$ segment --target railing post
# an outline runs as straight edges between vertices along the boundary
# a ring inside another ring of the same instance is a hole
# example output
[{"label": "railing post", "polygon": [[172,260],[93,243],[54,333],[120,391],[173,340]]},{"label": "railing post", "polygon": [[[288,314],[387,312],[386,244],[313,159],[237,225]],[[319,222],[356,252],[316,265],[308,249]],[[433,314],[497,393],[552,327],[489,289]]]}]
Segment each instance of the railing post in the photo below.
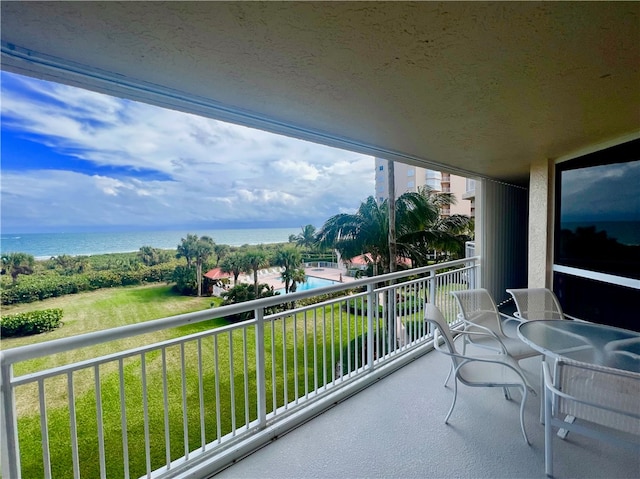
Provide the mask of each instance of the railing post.
[{"label": "railing post", "polygon": [[395,280],[390,280],[389,285],[393,287],[387,290],[387,302],[388,306],[387,310],[388,314],[388,322],[387,322],[389,330],[388,332],[390,340],[389,343],[389,352],[396,352],[399,348],[401,344],[399,321],[398,313],[397,288],[393,285],[397,284]]},{"label": "railing post", "polygon": [[264,318],[264,308],[255,308],[256,330],[256,363],[257,405],[258,425],[260,429],[266,427],[266,369],[265,365],[266,357],[265,351]]},{"label": "railing post", "polygon": [[473,261],[468,264],[472,267],[469,271],[470,271],[469,277],[470,275],[469,288],[470,289],[476,289],[478,270],[479,267],[477,261]]},{"label": "railing post", "polygon": [[4,363],[0,365],[0,407],[2,410],[2,421],[0,437],[1,445],[2,477],[16,479],[20,479],[21,473],[19,466],[19,450],[17,420],[15,405],[15,395],[11,385],[11,381],[13,374],[13,365]]},{"label": "railing post", "polygon": [[373,282],[367,285],[367,332],[368,330],[367,339],[367,364],[369,370],[373,371],[374,367],[374,330],[373,311],[375,306],[377,314],[377,305],[375,301],[374,286]]},{"label": "railing post", "polygon": [[435,269],[429,272],[429,281],[428,279],[429,287],[429,302],[434,305],[436,305],[436,279],[435,275],[436,273]]}]

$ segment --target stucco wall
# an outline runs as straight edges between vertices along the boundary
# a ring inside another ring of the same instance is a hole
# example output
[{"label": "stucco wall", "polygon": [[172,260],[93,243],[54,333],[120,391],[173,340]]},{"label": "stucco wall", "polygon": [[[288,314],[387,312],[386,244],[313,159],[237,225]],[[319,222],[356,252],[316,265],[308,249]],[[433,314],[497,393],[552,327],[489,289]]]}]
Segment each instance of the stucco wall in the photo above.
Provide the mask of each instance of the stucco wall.
[{"label": "stucco wall", "polygon": [[553,187],[552,189],[553,173],[552,162],[546,159],[542,159],[531,164],[530,171],[529,198],[529,219],[528,236],[529,240],[528,255],[528,287],[551,287],[551,266],[553,229],[552,210],[553,204],[552,197]]}]

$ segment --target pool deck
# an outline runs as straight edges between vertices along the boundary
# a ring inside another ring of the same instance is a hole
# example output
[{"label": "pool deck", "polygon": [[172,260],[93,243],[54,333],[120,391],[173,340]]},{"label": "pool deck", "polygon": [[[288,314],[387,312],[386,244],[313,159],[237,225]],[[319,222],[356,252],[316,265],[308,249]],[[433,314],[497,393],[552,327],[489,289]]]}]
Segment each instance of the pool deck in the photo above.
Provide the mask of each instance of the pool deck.
[{"label": "pool deck", "polygon": [[[342,268],[333,268],[312,266],[305,268],[305,275],[340,282],[347,282],[354,281],[355,278],[346,275],[346,269]],[[259,282],[267,284],[275,289],[279,289],[284,288],[284,284],[281,278],[281,272],[273,272],[273,270],[266,269],[259,271]],[[253,275],[242,275],[238,277],[238,282],[253,284]]]}]

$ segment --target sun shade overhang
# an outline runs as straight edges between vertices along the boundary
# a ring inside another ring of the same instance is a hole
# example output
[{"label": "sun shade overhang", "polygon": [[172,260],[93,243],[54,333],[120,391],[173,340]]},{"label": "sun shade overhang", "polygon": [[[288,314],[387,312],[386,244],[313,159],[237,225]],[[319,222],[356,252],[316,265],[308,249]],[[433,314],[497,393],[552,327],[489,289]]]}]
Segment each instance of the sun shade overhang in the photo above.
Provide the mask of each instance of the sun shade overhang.
[{"label": "sun shade overhang", "polygon": [[560,157],[576,150],[640,131],[640,18],[640,4],[633,2],[545,2],[539,3],[431,2],[4,2],[2,6],[2,69],[12,71],[280,133],[382,157],[456,172],[518,182],[526,181],[531,161]]}]

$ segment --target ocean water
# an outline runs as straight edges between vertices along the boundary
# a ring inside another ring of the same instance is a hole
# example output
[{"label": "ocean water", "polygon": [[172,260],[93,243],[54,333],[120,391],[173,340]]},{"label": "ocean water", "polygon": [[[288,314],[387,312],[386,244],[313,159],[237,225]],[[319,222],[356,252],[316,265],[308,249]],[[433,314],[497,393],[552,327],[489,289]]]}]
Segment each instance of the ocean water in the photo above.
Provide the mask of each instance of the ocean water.
[{"label": "ocean water", "polygon": [[246,244],[265,244],[287,242],[290,235],[301,233],[300,228],[278,228],[268,229],[229,229],[194,231],[159,231],[59,233],[2,234],[0,240],[0,249],[2,253],[21,252],[31,254],[37,259],[44,259],[65,254],[70,255],[87,255],[128,252],[138,251],[142,246],[150,246],[162,249],[174,249],[188,233],[209,236],[218,244],[225,244],[233,246],[240,246]]}]

